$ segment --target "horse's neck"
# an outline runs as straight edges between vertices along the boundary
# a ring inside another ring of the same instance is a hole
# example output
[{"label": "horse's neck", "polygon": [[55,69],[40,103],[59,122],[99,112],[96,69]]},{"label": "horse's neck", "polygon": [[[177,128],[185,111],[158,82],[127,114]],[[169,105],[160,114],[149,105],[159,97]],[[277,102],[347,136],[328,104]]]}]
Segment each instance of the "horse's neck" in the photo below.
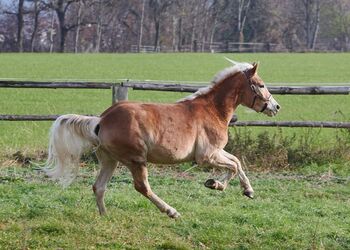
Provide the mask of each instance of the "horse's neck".
[{"label": "horse's neck", "polygon": [[238,75],[234,75],[224,80],[213,87],[213,91],[209,95],[211,100],[214,105],[218,117],[222,120],[228,124],[231,119],[234,112],[239,104],[240,82]]}]

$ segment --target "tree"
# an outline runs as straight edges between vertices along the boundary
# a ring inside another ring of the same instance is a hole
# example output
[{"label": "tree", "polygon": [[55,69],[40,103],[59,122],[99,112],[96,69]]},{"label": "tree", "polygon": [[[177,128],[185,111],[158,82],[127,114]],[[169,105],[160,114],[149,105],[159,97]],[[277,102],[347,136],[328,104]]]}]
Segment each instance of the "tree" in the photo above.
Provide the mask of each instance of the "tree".
[{"label": "tree", "polygon": [[302,0],[302,2],[304,9],[304,25],[306,45],[308,49],[310,49],[314,50],[317,37],[319,29],[320,17],[320,0]]},{"label": "tree", "polygon": [[30,51],[33,52],[35,47],[35,41],[37,34],[39,26],[39,19],[40,13],[44,11],[45,9],[44,5],[39,1],[41,0],[25,0],[32,3],[31,9],[29,11],[28,9],[28,14],[31,14],[33,21],[33,27],[30,39]]},{"label": "tree", "polygon": [[24,8],[24,1],[26,0],[18,0],[17,8],[17,11],[11,11],[5,10],[4,13],[8,15],[12,15],[16,16],[17,24],[16,48],[18,52],[23,52],[23,36],[24,18],[25,13]]},{"label": "tree", "polygon": [[140,26],[139,35],[138,48],[138,52],[140,52],[140,49],[142,45],[143,28],[144,24],[144,20],[145,4],[145,0],[142,0],[142,8],[141,13]]},{"label": "tree", "polygon": [[238,41],[239,43],[243,43],[244,41],[244,33],[243,33],[246,22],[247,17],[249,8],[250,6],[251,0],[238,0],[238,7],[237,12],[238,14],[237,21],[238,19],[237,23]]},{"label": "tree", "polygon": [[72,29],[76,27],[76,24],[72,24],[70,25],[66,23],[66,15],[70,5],[81,0],[50,0],[48,3],[44,2],[43,3],[47,6],[55,11],[58,19],[59,24],[60,36],[59,48],[59,52],[64,52],[67,33]]},{"label": "tree", "polygon": [[151,14],[153,19],[155,32],[154,41],[154,51],[156,51],[160,48],[159,43],[160,29],[160,24],[162,16],[167,9],[167,8],[173,4],[173,0],[150,0],[149,3],[149,5],[151,10]]}]

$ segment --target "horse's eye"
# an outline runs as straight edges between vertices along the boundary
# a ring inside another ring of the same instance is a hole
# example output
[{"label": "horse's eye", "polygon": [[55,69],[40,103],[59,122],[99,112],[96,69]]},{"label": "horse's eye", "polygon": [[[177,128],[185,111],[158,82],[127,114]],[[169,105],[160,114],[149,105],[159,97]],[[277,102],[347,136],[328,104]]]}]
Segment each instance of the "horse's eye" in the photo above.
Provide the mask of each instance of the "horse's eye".
[{"label": "horse's eye", "polygon": [[259,88],[264,88],[266,86],[264,85],[259,85]]}]

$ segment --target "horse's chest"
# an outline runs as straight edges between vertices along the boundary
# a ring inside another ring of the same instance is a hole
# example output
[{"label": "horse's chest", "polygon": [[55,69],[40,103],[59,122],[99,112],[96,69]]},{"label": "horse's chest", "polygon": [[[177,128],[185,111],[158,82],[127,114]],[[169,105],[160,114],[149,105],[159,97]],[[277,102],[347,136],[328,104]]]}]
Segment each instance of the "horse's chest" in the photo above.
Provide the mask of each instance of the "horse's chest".
[{"label": "horse's chest", "polygon": [[227,144],[228,138],[228,134],[227,129],[218,129],[214,127],[215,128],[207,128],[204,130],[205,132],[203,135],[204,138],[205,136],[205,140],[211,145],[218,148],[222,148]]}]

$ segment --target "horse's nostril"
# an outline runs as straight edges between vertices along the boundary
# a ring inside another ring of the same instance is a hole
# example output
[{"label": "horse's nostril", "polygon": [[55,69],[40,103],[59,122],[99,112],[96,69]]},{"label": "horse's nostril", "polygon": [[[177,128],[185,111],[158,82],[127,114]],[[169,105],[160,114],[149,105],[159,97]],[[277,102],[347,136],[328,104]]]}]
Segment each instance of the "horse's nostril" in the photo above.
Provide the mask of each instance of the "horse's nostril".
[{"label": "horse's nostril", "polygon": [[276,109],[279,110],[280,108],[280,106],[278,105],[276,105]]}]

